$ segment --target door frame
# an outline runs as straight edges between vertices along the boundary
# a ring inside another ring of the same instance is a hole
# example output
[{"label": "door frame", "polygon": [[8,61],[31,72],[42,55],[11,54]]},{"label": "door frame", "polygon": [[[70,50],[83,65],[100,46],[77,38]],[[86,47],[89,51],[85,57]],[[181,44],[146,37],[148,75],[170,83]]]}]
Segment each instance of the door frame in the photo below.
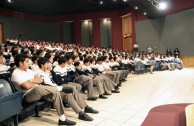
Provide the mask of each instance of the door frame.
[{"label": "door frame", "polygon": [[[122,48],[125,49],[132,51],[133,47],[133,39],[132,35],[133,33],[132,18],[133,18],[131,13],[121,16],[122,24]],[[128,21],[127,26],[131,25],[130,26],[129,28],[128,26],[127,33],[127,34],[124,33],[125,29],[124,31],[124,22],[123,21],[128,18],[129,18],[130,18],[129,23]],[[131,39],[131,42],[128,48],[123,48],[127,45],[124,45],[125,42],[123,41],[126,39],[128,39],[126,38]]]}]

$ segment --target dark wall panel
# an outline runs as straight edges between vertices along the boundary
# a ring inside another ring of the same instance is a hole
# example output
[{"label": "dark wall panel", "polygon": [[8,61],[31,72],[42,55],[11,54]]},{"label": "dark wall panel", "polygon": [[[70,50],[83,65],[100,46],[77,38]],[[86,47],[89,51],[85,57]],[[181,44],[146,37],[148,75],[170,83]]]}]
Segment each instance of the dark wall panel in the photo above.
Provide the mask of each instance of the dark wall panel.
[{"label": "dark wall panel", "polygon": [[4,38],[6,37],[10,37],[17,38],[19,34],[23,34],[22,39],[39,40],[44,40],[59,41],[60,39],[60,27],[59,23],[43,23],[32,21],[25,20],[12,18],[4,17],[0,17],[0,22],[3,23],[4,29]]},{"label": "dark wall panel", "polygon": [[137,21],[136,23],[136,27],[137,41],[139,45],[141,50],[146,51],[149,45],[158,52],[163,53],[167,50],[165,49],[169,47],[172,50],[176,49],[174,48],[179,48],[182,56],[190,56],[194,55],[194,50],[193,52],[194,46],[194,19],[194,9],[190,9],[185,11],[170,15],[169,15],[162,19],[151,20]]},{"label": "dark wall panel", "polygon": [[92,32],[92,21],[82,21],[81,24],[81,43],[86,46],[92,46],[93,45],[93,41],[92,37],[93,39]]},{"label": "dark wall panel", "polygon": [[101,19],[100,22],[100,30],[101,44],[102,47],[111,47],[112,45],[112,23],[110,19],[109,20],[105,19]]},{"label": "dark wall panel", "polygon": [[63,24],[64,38],[64,42],[67,43],[73,43],[74,41],[74,35],[73,28],[74,30],[73,26],[73,22],[64,22]]}]

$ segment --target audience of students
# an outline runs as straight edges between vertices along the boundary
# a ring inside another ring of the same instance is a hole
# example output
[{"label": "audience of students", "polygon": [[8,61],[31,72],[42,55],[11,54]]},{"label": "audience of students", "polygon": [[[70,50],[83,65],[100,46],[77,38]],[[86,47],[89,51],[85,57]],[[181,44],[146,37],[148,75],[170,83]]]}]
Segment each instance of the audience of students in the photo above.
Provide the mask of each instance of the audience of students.
[{"label": "audience of students", "polygon": [[98,111],[88,106],[80,94],[83,90],[83,92],[87,91],[87,100],[95,101],[98,97],[94,96],[94,86],[96,86],[99,94],[99,98],[106,100],[111,93],[120,93],[119,88],[126,79],[130,71],[133,73],[136,69],[136,64],[141,63],[144,68],[152,74],[155,68],[161,67],[162,70],[167,69],[171,70],[183,68],[183,63],[179,58],[179,52],[176,48],[174,56],[168,48],[166,52],[167,55],[159,54],[154,54],[152,49],[148,49],[148,52],[143,52],[136,50],[132,52],[125,50],[119,50],[110,48],[94,47],[87,47],[80,45],[49,42],[41,41],[21,41],[18,45],[17,40],[10,41],[13,39],[6,39],[6,51],[5,49],[0,52],[0,67],[1,71],[8,71],[10,65],[13,72],[10,80],[15,84],[16,88],[24,92],[24,102],[30,103],[41,99],[45,99],[51,101],[56,109],[59,116],[59,125],[74,125],[77,123],[66,119],[63,106],[63,101],[66,101],[78,115],[79,120],[92,121],[93,119],[85,113],[98,113]]}]

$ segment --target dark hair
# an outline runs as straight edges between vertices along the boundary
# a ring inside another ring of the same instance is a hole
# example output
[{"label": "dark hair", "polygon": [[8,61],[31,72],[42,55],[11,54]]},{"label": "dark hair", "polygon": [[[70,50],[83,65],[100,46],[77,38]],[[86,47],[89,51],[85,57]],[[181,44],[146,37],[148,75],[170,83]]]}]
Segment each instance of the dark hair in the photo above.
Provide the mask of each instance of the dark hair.
[{"label": "dark hair", "polygon": [[107,56],[103,56],[103,60],[104,62],[107,58]]},{"label": "dark hair", "polygon": [[80,55],[79,57],[80,61],[83,61],[84,57]]},{"label": "dark hair", "polygon": [[75,67],[80,65],[80,64],[79,60],[78,62],[75,62],[74,65]]},{"label": "dark hair", "polygon": [[65,57],[67,60],[68,62],[70,58],[71,59],[72,59],[72,55],[67,54]]},{"label": "dark hair", "polygon": [[91,63],[96,60],[93,58],[88,59],[90,60],[90,64]]},{"label": "dark hair", "polygon": [[52,58],[51,57],[50,53],[46,53],[44,57],[48,59]]},{"label": "dark hair", "polygon": [[43,65],[48,62],[50,61],[48,59],[44,57],[40,57],[37,62],[38,62],[39,69],[40,67],[41,69],[41,65]]},{"label": "dark hair", "polygon": [[110,55],[109,60],[112,60],[114,58],[111,56]]},{"label": "dark hair", "polygon": [[104,60],[100,57],[98,59],[97,57],[97,62],[102,61]]},{"label": "dark hair", "polygon": [[114,60],[115,62],[117,58],[117,57],[115,55]]},{"label": "dark hair", "polygon": [[0,51],[0,56],[3,55],[3,52]]},{"label": "dark hair", "polygon": [[12,55],[14,58],[17,54],[18,56],[18,52],[15,50],[12,51]]},{"label": "dark hair", "polygon": [[22,62],[23,63],[24,62],[27,57],[28,59],[28,56],[24,54],[17,54],[14,59],[14,62],[17,67],[19,67],[19,63]]},{"label": "dark hair", "polygon": [[85,63],[83,64],[90,62],[88,58],[85,58],[83,62]]},{"label": "dark hair", "polygon": [[34,55],[32,58],[33,64],[35,61],[36,60],[37,60],[39,56],[38,55]]},{"label": "dark hair", "polygon": [[60,57],[58,60],[58,63],[59,65],[64,63],[68,60],[64,57]]},{"label": "dark hair", "polygon": [[60,55],[56,54],[53,59],[53,62],[58,61],[59,57],[59,56]]}]

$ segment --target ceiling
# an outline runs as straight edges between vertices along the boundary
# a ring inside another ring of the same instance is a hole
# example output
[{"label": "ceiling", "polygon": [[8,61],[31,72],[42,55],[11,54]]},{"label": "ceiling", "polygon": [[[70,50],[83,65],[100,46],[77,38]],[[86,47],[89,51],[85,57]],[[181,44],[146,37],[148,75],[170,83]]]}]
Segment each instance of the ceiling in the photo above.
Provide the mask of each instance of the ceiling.
[{"label": "ceiling", "polygon": [[[58,15],[72,14],[77,13],[92,12],[110,10],[119,10],[125,8],[130,8],[134,9],[135,5],[136,6],[140,9],[136,10],[142,13],[147,12],[148,17],[151,18],[158,18],[165,15],[155,7],[147,0],[125,0],[127,1],[121,0],[11,0],[12,2],[10,3],[6,0],[0,0],[0,8],[4,8],[9,9],[16,11],[22,12],[39,15],[45,16]],[[103,4],[100,4],[101,1],[103,1]],[[170,0],[164,0],[167,1],[172,1]]]}]

